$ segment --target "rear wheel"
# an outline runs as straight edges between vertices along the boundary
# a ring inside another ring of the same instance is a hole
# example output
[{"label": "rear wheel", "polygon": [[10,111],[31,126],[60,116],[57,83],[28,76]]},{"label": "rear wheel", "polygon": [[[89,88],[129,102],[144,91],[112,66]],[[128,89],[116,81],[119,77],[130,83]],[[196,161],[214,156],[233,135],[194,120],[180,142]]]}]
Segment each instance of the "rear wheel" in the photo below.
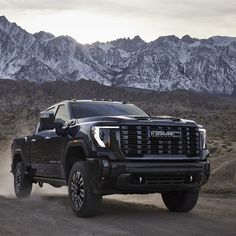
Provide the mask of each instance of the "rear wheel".
[{"label": "rear wheel", "polygon": [[68,184],[68,190],[69,198],[72,209],[77,216],[82,217],[91,217],[97,214],[102,202],[102,195],[94,194],[91,187],[90,182],[89,173],[89,169],[86,164],[86,162],[76,162],[73,166],[70,172]]},{"label": "rear wheel", "polygon": [[18,162],[15,167],[14,170],[14,187],[15,193],[18,198],[25,198],[30,196],[32,189],[32,179],[29,177],[25,175],[25,172],[23,162]]},{"label": "rear wheel", "polygon": [[164,192],[161,194],[164,203],[169,210],[175,212],[188,212],[192,210],[195,206],[198,200],[199,192],[198,190],[191,190],[189,191],[172,191]]}]

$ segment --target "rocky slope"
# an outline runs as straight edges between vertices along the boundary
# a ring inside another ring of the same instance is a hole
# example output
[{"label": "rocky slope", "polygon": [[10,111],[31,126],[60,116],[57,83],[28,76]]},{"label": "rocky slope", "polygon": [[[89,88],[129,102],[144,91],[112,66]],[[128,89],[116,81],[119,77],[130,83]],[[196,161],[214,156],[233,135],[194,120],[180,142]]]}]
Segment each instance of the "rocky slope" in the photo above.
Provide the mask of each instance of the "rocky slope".
[{"label": "rocky slope", "polygon": [[118,100],[127,100],[139,106],[150,114],[154,115],[169,115],[171,116],[192,119],[206,127],[209,135],[214,139],[218,138],[222,139],[225,138],[236,141],[236,118],[236,96],[219,96],[187,91],[180,91],[165,92],[134,89],[118,88],[115,86],[105,86],[93,81],[79,80],[81,81],[51,81],[40,84],[25,80],[21,81],[6,80],[0,80],[0,137],[15,136],[32,132],[36,125],[38,117],[40,111],[45,109],[55,103],[63,100],[76,98],[77,99],[85,99],[100,98]]},{"label": "rocky slope", "polygon": [[27,79],[39,83],[55,80],[71,80],[90,79],[106,85],[115,85],[119,86],[140,88],[163,91],[180,89],[200,91],[206,91],[212,93],[234,94],[236,86],[236,38],[216,36],[205,40],[196,39],[189,36],[185,36],[181,39],[175,36],[160,37],[156,40],[148,43],[144,41],[138,36],[132,39],[126,38],[104,43],[97,42],[90,45],[82,45],[69,36],[64,36],[54,37],[51,33],[41,32],[31,34],[22,29],[14,23],[10,23],[4,16],[0,16],[0,77],[5,78],[19,80]]}]

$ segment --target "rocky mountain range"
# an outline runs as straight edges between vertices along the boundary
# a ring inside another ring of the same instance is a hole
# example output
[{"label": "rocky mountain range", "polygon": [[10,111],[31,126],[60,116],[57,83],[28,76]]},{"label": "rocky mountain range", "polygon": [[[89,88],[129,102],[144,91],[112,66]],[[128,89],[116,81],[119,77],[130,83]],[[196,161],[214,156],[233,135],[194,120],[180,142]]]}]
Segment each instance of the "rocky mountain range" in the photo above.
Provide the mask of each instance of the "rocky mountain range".
[{"label": "rocky mountain range", "polygon": [[69,36],[62,36],[56,37],[53,35],[42,31],[34,34],[30,34],[14,23],[9,22],[4,16],[0,16],[0,79],[29,80],[40,84],[45,82],[58,80],[69,81],[75,81],[83,79],[96,81],[105,85],[114,85],[124,87],[130,87],[162,91],[170,91],[179,89],[201,91],[222,94],[236,94],[236,38],[232,37],[215,36],[208,39],[200,39],[192,38],[187,35],[181,38],[174,36],[164,36],[148,43],[137,36],[132,39],[128,38],[119,39],[104,43],[98,42],[91,44],[81,44]]}]

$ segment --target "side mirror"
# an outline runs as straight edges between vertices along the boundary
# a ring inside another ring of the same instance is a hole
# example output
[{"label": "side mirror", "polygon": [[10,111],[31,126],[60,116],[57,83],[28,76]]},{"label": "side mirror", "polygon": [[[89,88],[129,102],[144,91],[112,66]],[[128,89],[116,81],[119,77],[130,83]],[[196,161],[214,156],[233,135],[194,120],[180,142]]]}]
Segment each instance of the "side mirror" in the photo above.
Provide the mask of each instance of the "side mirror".
[{"label": "side mirror", "polygon": [[44,111],[40,113],[40,130],[46,130],[53,129],[55,128],[54,119],[55,121],[54,113],[51,111]]},{"label": "side mirror", "polygon": [[54,126],[56,130],[56,134],[60,136],[66,136],[67,135],[67,131],[66,133],[67,129],[65,127],[64,129],[62,124],[63,123],[61,123],[57,121],[55,121],[54,124]]}]

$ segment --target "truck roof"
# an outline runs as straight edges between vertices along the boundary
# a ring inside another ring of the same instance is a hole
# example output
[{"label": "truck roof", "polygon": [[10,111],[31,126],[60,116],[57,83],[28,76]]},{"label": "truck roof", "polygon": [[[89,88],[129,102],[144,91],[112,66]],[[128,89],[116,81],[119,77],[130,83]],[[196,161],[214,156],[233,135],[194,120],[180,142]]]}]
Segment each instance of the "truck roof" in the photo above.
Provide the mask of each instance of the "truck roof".
[{"label": "truck roof", "polygon": [[120,103],[127,104],[128,102],[124,100],[125,101],[117,101],[110,99],[72,99],[70,100],[64,100],[55,104],[54,104],[46,109],[47,110],[49,110],[55,107],[56,106],[63,104],[75,102],[105,102]]}]

